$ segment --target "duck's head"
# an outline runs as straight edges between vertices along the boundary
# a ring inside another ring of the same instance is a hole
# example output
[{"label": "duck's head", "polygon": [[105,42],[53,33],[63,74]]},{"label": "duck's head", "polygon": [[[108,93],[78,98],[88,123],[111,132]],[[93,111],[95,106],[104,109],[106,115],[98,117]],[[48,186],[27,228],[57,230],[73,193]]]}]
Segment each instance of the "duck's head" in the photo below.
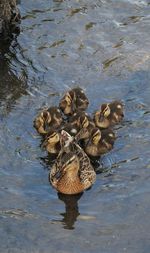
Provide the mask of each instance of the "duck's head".
[{"label": "duck's head", "polygon": [[62,130],[60,134],[60,139],[61,147],[64,148],[68,148],[69,146],[73,141],[74,140],[73,136],[72,136],[64,130]]}]

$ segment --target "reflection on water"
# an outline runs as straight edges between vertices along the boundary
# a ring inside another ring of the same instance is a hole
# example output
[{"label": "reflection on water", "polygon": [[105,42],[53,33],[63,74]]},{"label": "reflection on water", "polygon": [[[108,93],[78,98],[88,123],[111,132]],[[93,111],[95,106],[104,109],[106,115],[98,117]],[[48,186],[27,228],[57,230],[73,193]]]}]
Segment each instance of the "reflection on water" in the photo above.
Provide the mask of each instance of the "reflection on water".
[{"label": "reflection on water", "polygon": [[15,72],[11,63],[11,59],[16,55],[10,51],[10,47],[14,48],[14,50],[17,43],[14,38],[14,41],[5,42],[5,43],[1,41],[0,46],[0,105],[1,105],[3,109],[3,113],[8,113],[14,105],[15,101],[17,100],[23,95],[28,94],[26,93],[27,85],[27,78],[26,73],[22,68],[22,71],[18,77]]},{"label": "reflection on water", "polygon": [[73,196],[67,195],[63,195],[65,194],[58,193],[58,195],[59,199],[63,201],[65,205],[65,213],[61,213],[61,216],[63,216],[62,222],[64,223],[64,228],[67,229],[74,229],[74,223],[76,222],[77,218],[80,214],[78,208],[78,201],[81,197],[82,195],[82,193],[77,195],[71,195]]},{"label": "reflection on water", "polygon": [[[136,253],[149,252],[150,216],[149,218],[150,203],[149,198],[150,194],[150,158],[149,154],[150,146],[149,138],[150,134],[150,84],[150,49],[149,45],[150,37],[150,5],[148,0],[129,0],[91,1],[87,0],[73,1],[34,0],[29,1],[21,1],[20,7],[22,18],[20,35],[9,45],[0,45],[0,101],[2,117],[0,117],[0,199],[0,220],[1,252],[41,252],[46,253],[50,251],[58,253],[62,252],[93,253],[101,252],[105,253],[120,252]],[[125,120],[115,128],[117,138],[113,150],[104,156],[94,165],[97,172],[97,179],[92,189],[77,197],[60,196],[50,185],[48,181],[48,175],[51,164],[42,162],[40,158],[45,156],[45,152],[40,148],[41,139],[33,127],[33,120],[41,108],[47,106],[58,105],[60,97],[69,88],[78,85],[85,89],[90,101],[88,112],[91,113],[99,107],[101,103],[118,99],[125,101]],[[73,244],[77,245],[74,251]]]}]

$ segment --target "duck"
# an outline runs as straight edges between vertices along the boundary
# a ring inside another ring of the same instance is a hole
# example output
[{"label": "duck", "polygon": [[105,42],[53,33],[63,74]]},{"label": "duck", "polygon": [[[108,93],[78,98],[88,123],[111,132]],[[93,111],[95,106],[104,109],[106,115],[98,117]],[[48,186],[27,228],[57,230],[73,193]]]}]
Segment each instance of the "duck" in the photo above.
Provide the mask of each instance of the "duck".
[{"label": "duck", "polygon": [[94,116],[94,120],[96,127],[103,128],[107,128],[114,125],[118,123],[122,120],[124,116],[124,111],[123,113],[124,108],[123,107],[123,103],[120,101],[112,101],[114,102],[103,104],[101,105],[101,109],[95,112]]},{"label": "duck", "polygon": [[63,118],[60,109],[58,107],[54,106],[55,107],[50,107],[46,109],[45,109],[41,112],[39,114],[35,119],[34,122],[34,126],[39,134],[43,135],[47,134],[50,130],[51,129],[56,128],[56,129],[62,124],[63,120]]},{"label": "duck", "polygon": [[66,92],[62,99],[60,101],[59,106],[61,110],[62,110],[65,115],[73,115],[77,110],[81,110],[82,111],[87,109],[89,103],[88,99],[85,94],[83,90],[79,87],[72,89],[71,90]]},{"label": "duck", "polygon": [[61,137],[61,146],[62,146],[61,150],[54,163],[49,174],[49,180],[51,184],[58,192],[71,195],[78,194],[86,190],[91,187],[94,183],[96,179],[96,174],[92,165],[89,158],[80,146],[75,142],[74,138],[70,135],[64,130],[62,130],[60,135]]},{"label": "duck", "polygon": [[95,127],[92,131],[90,137],[91,138],[86,139],[84,143],[84,150],[89,157],[97,158],[104,154],[108,152],[113,148],[114,144],[114,143],[116,139],[115,133],[110,129],[106,129],[100,130],[99,128]]},{"label": "duck", "polygon": [[60,135],[59,131],[52,129],[51,129],[46,136],[44,142],[42,143],[42,147],[45,148],[48,153],[48,154],[53,155],[54,155],[54,156],[59,154],[61,148],[60,139]]}]

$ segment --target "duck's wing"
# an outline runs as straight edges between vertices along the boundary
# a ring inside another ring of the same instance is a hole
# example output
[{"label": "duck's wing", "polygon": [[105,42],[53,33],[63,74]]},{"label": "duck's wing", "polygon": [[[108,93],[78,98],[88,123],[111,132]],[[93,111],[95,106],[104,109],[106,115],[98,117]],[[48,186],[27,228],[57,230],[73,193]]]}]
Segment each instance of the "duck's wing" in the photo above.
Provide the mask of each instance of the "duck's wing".
[{"label": "duck's wing", "polygon": [[74,142],[74,148],[75,152],[77,155],[79,159],[80,165],[79,176],[81,181],[84,185],[84,189],[87,189],[95,182],[96,178],[96,174],[94,170],[93,166],[92,166],[89,158],[80,146]]}]

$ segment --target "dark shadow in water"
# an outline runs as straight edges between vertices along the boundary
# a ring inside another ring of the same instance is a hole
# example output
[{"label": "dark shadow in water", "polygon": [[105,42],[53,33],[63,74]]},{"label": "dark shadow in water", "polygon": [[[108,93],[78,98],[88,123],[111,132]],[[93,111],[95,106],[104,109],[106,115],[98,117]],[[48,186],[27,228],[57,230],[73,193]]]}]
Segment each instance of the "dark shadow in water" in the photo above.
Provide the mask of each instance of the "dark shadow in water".
[{"label": "dark shadow in water", "polygon": [[58,194],[58,198],[64,202],[65,204],[65,213],[61,213],[61,214],[63,217],[62,221],[65,229],[70,229],[70,230],[74,229],[74,223],[76,222],[77,218],[80,214],[78,208],[78,201],[81,197],[84,194],[82,193],[74,195],[66,195],[59,193]]},{"label": "dark shadow in water", "polygon": [[[27,83],[27,77],[26,73],[22,68],[22,72],[20,77],[16,76],[15,69],[13,72],[13,66],[11,62],[12,54],[11,50],[17,46],[17,41],[13,40],[13,42],[9,41],[5,43],[4,42],[0,42],[0,106],[2,107],[6,114],[10,111],[12,107],[15,103],[17,99],[21,97],[23,95],[28,93],[26,93]],[[13,45],[10,44],[14,43],[13,44]]]}]

